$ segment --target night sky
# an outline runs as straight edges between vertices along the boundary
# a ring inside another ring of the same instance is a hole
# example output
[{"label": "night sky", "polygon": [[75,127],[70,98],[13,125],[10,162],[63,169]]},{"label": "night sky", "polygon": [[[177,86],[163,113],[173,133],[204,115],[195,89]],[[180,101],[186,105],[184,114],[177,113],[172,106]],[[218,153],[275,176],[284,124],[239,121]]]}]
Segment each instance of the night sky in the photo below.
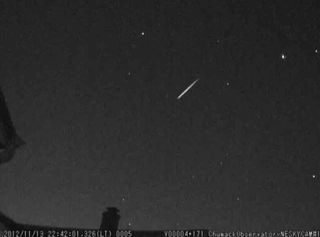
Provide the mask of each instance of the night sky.
[{"label": "night sky", "polygon": [[[319,227],[320,219],[320,38],[319,1],[260,1],[168,0],[34,1],[5,1],[0,4],[0,82],[17,132],[27,144],[17,150],[13,160],[0,166],[0,210],[15,220],[22,223],[68,227],[98,228],[103,210],[110,205],[120,209],[120,228],[142,230],[208,228],[218,230],[249,230],[312,229]],[[176,98],[193,82],[199,80],[180,99]]]}]

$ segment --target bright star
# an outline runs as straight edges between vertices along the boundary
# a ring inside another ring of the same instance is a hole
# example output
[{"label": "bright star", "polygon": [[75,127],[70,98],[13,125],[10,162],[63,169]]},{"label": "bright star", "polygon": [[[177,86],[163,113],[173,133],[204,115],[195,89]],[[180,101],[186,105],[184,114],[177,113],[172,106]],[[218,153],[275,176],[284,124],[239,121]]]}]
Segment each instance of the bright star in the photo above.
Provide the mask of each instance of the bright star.
[{"label": "bright star", "polygon": [[283,52],[281,55],[281,59],[285,60],[287,57]]}]

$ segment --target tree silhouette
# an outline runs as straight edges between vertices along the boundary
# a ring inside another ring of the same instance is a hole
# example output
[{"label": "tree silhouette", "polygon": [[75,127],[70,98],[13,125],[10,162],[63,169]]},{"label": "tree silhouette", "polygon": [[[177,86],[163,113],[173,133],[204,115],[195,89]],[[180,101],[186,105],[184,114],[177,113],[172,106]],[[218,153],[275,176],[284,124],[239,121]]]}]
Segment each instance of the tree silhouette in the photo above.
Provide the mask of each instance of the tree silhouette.
[{"label": "tree silhouette", "polygon": [[108,207],[106,211],[104,211],[102,215],[102,219],[100,227],[101,230],[109,230],[113,233],[115,233],[118,228],[119,221],[120,219],[119,210],[115,207]]},{"label": "tree silhouette", "polygon": [[15,149],[22,145],[26,144],[25,143],[16,133],[15,129],[13,125],[7,105],[3,94],[1,88],[0,89],[0,164],[3,163],[10,161],[13,157]]}]

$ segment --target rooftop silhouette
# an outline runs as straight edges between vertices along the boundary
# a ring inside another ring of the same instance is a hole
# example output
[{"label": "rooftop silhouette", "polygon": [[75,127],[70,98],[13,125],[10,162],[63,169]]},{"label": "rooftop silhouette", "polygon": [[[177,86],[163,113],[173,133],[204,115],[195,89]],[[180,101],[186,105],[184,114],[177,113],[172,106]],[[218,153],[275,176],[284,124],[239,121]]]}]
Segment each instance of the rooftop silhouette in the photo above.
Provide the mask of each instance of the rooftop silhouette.
[{"label": "rooftop silhouette", "polygon": [[[69,228],[62,227],[48,226],[34,225],[18,223],[14,221],[2,213],[0,211],[0,237],[4,237],[4,230],[25,231],[43,231],[44,235],[42,236],[47,236],[49,232],[55,231],[55,233],[62,231],[66,231],[79,230],[83,234],[81,231],[85,231],[88,229],[77,228],[67,227]],[[112,236],[117,236],[116,231],[118,230],[118,226],[120,218],[119,211],[116,207],[109,207],[103,213],[101,222],[100,229],[95,231],[106,231],[107,230],[112,232]],[[121,236],[126,236],[130,237],[139,236],[139,237],[146,236],[158,236],[164,237],[165,235],[163,231],[137,231],[125,230],[125,234],[121,234]],[[103,236],[111,236],[107,235],[103,234]],[[206,235],[202,236],[205,237]],[[102,232],[100,233],[106,233]]]}]

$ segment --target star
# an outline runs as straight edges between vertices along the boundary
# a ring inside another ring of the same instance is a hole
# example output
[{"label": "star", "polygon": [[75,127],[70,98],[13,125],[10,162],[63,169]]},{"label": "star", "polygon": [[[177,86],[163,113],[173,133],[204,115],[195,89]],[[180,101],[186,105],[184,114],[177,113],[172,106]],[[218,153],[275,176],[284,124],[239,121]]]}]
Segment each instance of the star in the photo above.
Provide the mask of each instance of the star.
[{"label": "star", "polygon": [[312,178],[315,179],[316,177],[315,173],[314,175],[313,173]]},{"label": "star", "polygon": [[141,35],[144,36],[145,34],[145,32],[141,32]]},{"label": "star", "polygon": [[286,54],[282,53],[281,55],[281,59],[284,60],[287,58]]}]

